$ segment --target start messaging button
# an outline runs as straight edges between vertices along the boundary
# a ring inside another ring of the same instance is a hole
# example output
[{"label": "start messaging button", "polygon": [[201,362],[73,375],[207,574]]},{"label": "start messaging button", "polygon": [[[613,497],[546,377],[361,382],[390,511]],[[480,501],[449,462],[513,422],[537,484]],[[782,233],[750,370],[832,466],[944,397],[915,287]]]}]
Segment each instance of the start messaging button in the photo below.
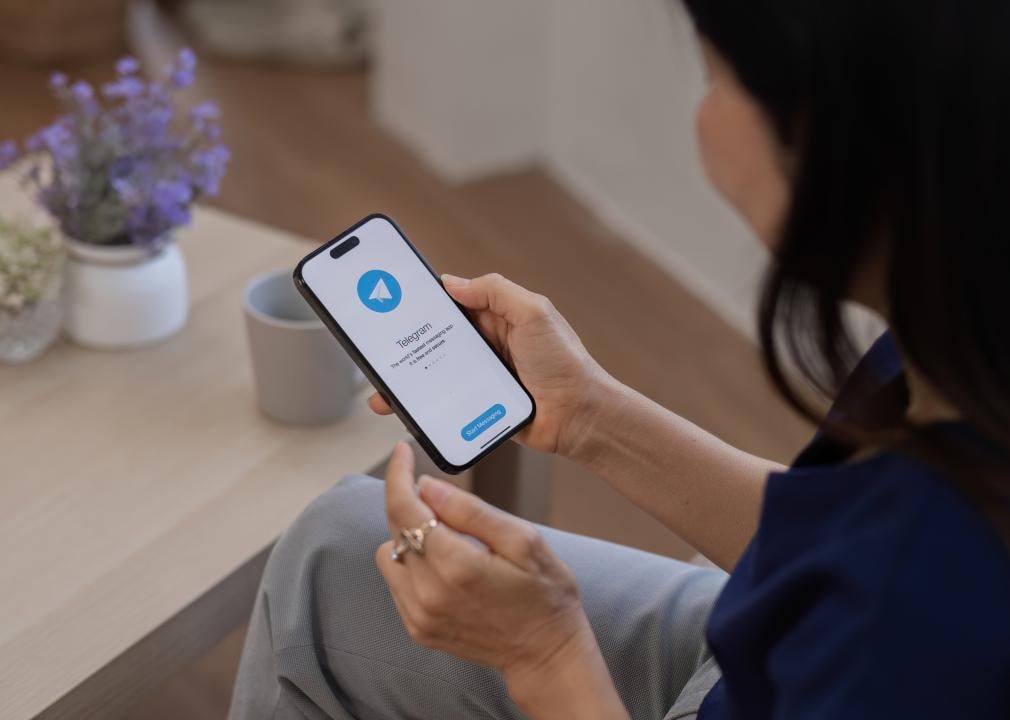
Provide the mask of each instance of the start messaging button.
[{"label": "start messaging button", "polygon": [[500,404],[495,404],[471,422],[464,426],[461,431],[462,438],[467,441],[472,441],[482,434],[488,429],[505,417],[506,413],[505,407]]}]

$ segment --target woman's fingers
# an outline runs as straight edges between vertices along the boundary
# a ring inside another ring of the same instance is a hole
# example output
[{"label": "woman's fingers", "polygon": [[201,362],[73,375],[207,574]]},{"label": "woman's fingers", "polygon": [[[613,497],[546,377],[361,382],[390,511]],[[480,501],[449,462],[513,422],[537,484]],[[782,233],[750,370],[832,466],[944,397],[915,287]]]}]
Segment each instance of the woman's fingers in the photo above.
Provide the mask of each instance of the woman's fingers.
[{"label": "woman's fingers", "polygon": [[418,527],[429,521],[435,514],[420,500],[416,491],[415,478],[415,458],[411,448],[406,442],[402,441],[396,444],[389,460],[385,476],[385,494],[387,515],[391,537],[398,538],[401,529]]},{"label": "woman's fingers", "polygon": [[[422,476],[420,498],[414,484],[414,456],[408,444],[399,442],[392,453],[386,475],[387,514],[393,540],[382,544],[376,552],[376,564],[388,585],[399,614],[412,638],[426,647],[454,651],[481,663],[499,662],[516,651],[516,636],[513,619],[495,616],[513,613],[516,606],[547,591],[554,580],[551,556],[533,526],[497,510],[472,495],[442,481]],[[435,516],[440,522],[426,538],[424,558],[409,550],[401,563],[392,558],[399,529],[420,527]],[[489,621],[485,622],[484,613],[489,596],[502,612],[488,612]],[[482,541],[487,547],[478,547],[473,538]],[[490,597],[500,592],[503,597]]]},{"label": "woman's fingers", "polygon": [[377,414],[382,415],[389,415],[393,414],[393,410],[382,396],[378,392],[374,392],[367,400],[370,409]]},{"label": "woman's fingers", "polygon": [[420,496],[426,506],[431,508],[442,523],[455,531],[475,538],[487,546],[494,552],[524,570],[535,571],[540,567],[544,548],[543,540],[534,525],[499,510],[473,495],[441,480],[425,477],[420,488]]},{"label": "woman's fingers", "polygon": [[389,589],[398,613],[410,635],[415,636],[415,622],[416,591],[413,578],[406,566],[392,559],[392,553],[396,542],[388,541],[378,548],[375,556],[376,564]]},{"label": "woman's fingers", "polygon": [[387,515],[392,541],[383,546],[377,559],[380,569],[385,577],[407,577],[411,585],[416,588],[420,585],[431,587],[433,569],[436,564],[444,572],[447,564],[454,565],[473,564],[487,552],[473,546],[469,540],[459,535],[448,526],[439,525],[430,530],[424,541],[425,558],[412,557],[415,553],[409,550],[405,553],[402,564],[392,560],[392,551],[400,539],[400,532],[404,529],[410,530],[421,527],[436,517],[436,513],[419,498],[414,481],[414,455],[409,445],[401,441],[394,449],[387,467],[385,487]]},{"label": "woman's fingers", "polygon": [[514,325],[525,323],[549,312],[553,308],[547,299],[524,288],[496,273],[472,279],[465,279],[446,274],[442,276],[444,287],[455,300],[470,310],[489,310]]},{"label": "woman's fingers", "polygon": [[[436,514],[419,496],[415,482],[415,459],[411,447],[405,442],[400,442],[396,445],[388,463],[385,478],[386,510],[391,537],[395,543],[399,539],[401,530],[418,528],[436,518]],[[438,553],[450,547],[456,542],[467,544],[448,528],[439,527],[431,531],[425,541],[425,549],[431,547]]]}]

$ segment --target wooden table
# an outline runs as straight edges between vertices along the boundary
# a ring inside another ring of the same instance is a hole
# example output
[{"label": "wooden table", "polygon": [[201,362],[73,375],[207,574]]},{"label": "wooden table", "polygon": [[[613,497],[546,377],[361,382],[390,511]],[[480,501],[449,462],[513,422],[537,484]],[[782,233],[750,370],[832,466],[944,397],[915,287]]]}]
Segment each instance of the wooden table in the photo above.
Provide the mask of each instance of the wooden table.
[{"label": "wooden table", "polygon": [[352,418],[333,426],[310,429],[285,428],[263,417],[256,409],[240,301],[245,282],[260,271],[291,266],[310,246],[281,232],[206,209],[179,239],[190,269],[191,315],[186,329],[165,344],[129,352],[94,352],[61,342],[34,364],[0,367],[0,719],[114,717],[147,691],[204,652],[247,619],[266,554],[278,535],[312,499],[345,474],[368,471],[383,462],[393,444],[407,433],[396,419],[373,416],[361,402]]}]

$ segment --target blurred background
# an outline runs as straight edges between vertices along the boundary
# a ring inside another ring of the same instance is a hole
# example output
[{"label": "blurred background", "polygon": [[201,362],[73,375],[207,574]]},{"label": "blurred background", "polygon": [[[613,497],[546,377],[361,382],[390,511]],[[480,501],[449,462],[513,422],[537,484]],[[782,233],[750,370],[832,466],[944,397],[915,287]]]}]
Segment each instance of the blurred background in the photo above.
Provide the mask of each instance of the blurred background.
[{"label": "blurred background", "polygon": [[[693,111],[704,85],[690,24],[675,3],[654,0],[614,3],[607,0],[207,0],[32,0],[0,0],[0,138],[24,138],[52,120],[58,111],[47,84],[54,69],[98,85],[113,78],[113,62],[127,53],[139,59],[143,75],[167,64],[184,45],[194,48],[200,65],[191,96],[214,99],[220,109],[221,136],[231,151],[230,167],[212,207],[304,237],[306,251],[372,211],[394,216],[437,270],[466,276],[496,271],[551,297],[602,365],[627,384],[744,449],[787,462],[810,431],[784,408],[764,381],[753,339],[754,295],[766,256],[704,182],[693,137]],[[681,558],[693,556],[690,548],[577,466],[551,460],[550,524]],[[132,718],[221,718],[225,712],[242,636],[241,630],[134,709]]]}]

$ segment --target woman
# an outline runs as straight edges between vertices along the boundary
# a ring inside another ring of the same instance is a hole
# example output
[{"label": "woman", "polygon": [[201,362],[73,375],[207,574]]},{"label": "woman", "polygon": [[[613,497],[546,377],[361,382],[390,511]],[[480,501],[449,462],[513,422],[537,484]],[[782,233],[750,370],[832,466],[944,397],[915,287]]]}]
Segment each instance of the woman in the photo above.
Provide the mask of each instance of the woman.
[{"label": "woman", "polygon": [[[266,571],[237,686],[232,717],[308,717],[681,718],[772,718],[1010,717],[1010,396],[1010,322],[999,290],[1010,259],[1010,43],[1010,4],[1004,1],[686,0],[702,38],[710,88],[698,113],[698,134],[707,176],[777,258],[766,283],[760,318],[762,349],[772,380],[798,409],[816,415],[813,393],[794,384],[792,368],[835,405],[812,444],[789,470],[728,446],[607,376],[547,300],[498,277],[444,278],[447,290],[472,314],[535,396],[539,412],[521,442],[583,462],[732,574],[728,577],[638,552],[527,525],[442,482],[422,477],[417,493],[410,450],[396,447],[383,484],[363,478],[348,479],[311,507],[279,543]],[[891,329],[856,366],[841,313],[844,301],[860,302],[888,319]],[[418,552],[387,540],[403,529],[418,529]],[[372,409],[389,412],[376,396]]]}]

